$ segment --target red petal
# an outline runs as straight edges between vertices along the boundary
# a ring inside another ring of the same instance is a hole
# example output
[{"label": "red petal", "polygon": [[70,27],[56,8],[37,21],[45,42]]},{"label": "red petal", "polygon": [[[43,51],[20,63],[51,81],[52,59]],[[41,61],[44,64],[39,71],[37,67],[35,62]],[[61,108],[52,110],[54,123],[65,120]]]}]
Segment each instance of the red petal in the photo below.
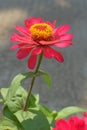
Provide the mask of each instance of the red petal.
[{"label": "red petal", "polygon": [[29,28],[30,26],[34,24],[43,22],[42,18],[38,18],[30,17],[30,18],[25,20],[25,26]]},{"label": "red petal", "polygon": [[28,56],[28,55],[32,49],[32,47],[26,47],[28,48],[23,48],[19,49],[19,50],[16,55],[18,59],[22,59]]},{"label": "red petal", "polygon": [[59,40],[72,40],[73,36],[73,34],[67,34],[65,35],[60,37]]},{"label": "red petal", "polygon": [[80,118],[76,116],[74,116],[70,118],[69,121],[69,122],[71,126],[72,130],[86,130],[86,126],[85,122],[83,118]]},{"label": "red petal", "polygon": [[14,50],[18,48],[19,48],[18,44],[11,46],[10,50]]},{"label": "red petal", "polygon": [[66,34],[69,29],[70,29],[70,25],[65,25],[58,27],[56,30],[55,34],[56,34],[60,36]]},{"label": "red petal", "polygon": [[44,56],[47,58],[51,58],[55,55],[54,54],[50,47],[44,47]]},{"label": "red petal", "polygon": [[41,53],[42,51],[42,47],[38,47],[36,48],[32,51],[32,55],[37,55]]},{"label": "red petal", "polygon": [[56,51],[57,50],[55,50],[48,46],[49,47],[45,47],[44,50],[44,56],[47,58],[55,58],[57,61],[62,62],[64,61],[64,59],[61,53]]},{"label": "red petal", "polygon": [[39,41],[40,44],[45,45],[52,45],[56,43],[58,43],[59,40],[57,39],[58,40],[48,41]]},{"label": "red petal", "polygon": [[21,35],[14,33],[14,34],[10,39],[10,40],[16,42],[14,41],[24,43],[29,43],[31,45],[36,43],[30,38],[32,37],[27,36],[29,37],[25,37]]},{"label": "red petal", "polygon": [[62,41],[53,45],[60,48],[65,48],[69,46],[73,45],[73,43],[69,41]]},{"label": "red petal", "polygon": [[26,28],[19,26],[15,26],[16,30],[17,30],[22,34],[26,36],[26,35],[29,36],[30,34],[29,29],[27,32]]},{"label": "red petal", "polygon": [[24,43],[21,43],[11,46],[11,48],[9,49],[14,50],[18,48],[26,45],[28,45]]},{"label": "red petal", "polygon": [[28,60],[28,68],[33,69],[34,69],[34,68],[36,64],[37,59],[37,55],[31,55],[29,59]]},{"label": "red petal", "polygon": [[84,117],[86,117],[87,119],[87,112],[85,112],[83,113]]},{"label": "red petal", "polygon": [[71,130],[69,123],[65,120],[63,119],[58,120],[56,122],[56,126],[57,130]]},{"label": "red petal", "polygon": [[55,52],[55,56],[54,57],[57,61],[62,62],[64,62],[64,59],[61,53],[56,51]]}]

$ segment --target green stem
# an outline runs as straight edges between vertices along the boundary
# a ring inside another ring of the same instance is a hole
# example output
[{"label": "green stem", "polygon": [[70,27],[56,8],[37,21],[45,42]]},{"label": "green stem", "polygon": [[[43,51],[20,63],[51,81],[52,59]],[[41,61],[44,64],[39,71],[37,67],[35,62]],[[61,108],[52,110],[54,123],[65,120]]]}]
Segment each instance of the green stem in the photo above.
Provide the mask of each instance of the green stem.
[{"label": "green stem", "polygon": [[[24,108],[24,111],[26,111],[29,103],[29,98],[34,84],[36,77],[37,76],[34,76],[31,81],[31,85],[29,86],[28,93],[26,101]],[[38,61],[37,68],[36,66],[35,75],[38,71],[42,60],[43,54],[40,54]]]}]

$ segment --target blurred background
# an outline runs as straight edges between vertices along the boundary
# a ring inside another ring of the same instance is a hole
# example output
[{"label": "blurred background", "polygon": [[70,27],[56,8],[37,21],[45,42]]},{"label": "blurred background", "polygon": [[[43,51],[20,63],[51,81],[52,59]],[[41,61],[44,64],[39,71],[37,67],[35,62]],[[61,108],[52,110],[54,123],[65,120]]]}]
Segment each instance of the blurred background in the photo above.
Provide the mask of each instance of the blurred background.
[{"label": "blurred background", "polygon": [[[16,57],[16,51],[11,51],[9,50],[10,46],[14,44],[10,41],[10,37],[15,30],[14,31],[14,26],[17,25],[23,25],[24,19],[28,18],[31,16],[37,17],[41,17],[45,20],[47,20],[53,22],[56,18],[57,22],[57,26],[64,24],[70,24],[71,26],[71,30],[70,32],[74,34],[74,40],[73,38],[74,45],[68,48],[62,49],[57,49],[64,55],[65,61],[64,63],[59,63],[56,61],[52,59],[50,60],[44,59],[42,65],[41,64],[41,69],[45,70],[51,76],[52,80],[53,87],[52,88],[48,88],[42,78],[37,78],[36,83],[33,88],[33,92],[35,93],[39,93],[40,95],[40,101],[48,106],[53,109],[57,109],[57,110],[66,106],[73,105],[82,106],[80,107],[87,108],[87,0],[0,0],[0,87],[7,87],[11,84],[10,83],[14,76],[21,72],[25,72],[29,71],[27,68],[27,60],[28,59],[19,61]],[[27,88],[29,84],[30,81],[26,81],[24,84],[25,88]]]}]

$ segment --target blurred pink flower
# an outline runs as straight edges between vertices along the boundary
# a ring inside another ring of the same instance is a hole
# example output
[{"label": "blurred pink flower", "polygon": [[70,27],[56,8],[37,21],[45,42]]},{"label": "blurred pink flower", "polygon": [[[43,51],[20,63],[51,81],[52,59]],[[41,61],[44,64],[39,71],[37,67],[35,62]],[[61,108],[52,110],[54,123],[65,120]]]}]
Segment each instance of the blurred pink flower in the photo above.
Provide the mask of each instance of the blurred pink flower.
[{"label": "blurred pink flower", "polygon": [[52,46],[55,47],[64,48],[72,45],[72,41],[73,35],[71,34],[66,34],[70,27],[71,26],[67,25],[60,26],[56,28],[56,21],[55,21],[52,23],[48,21],[46,22],[44,22],[42,18],[38,18],[30,17],[30,18],[25,20],[25,26],[23,27],[19,26],[15,26],[16,30],[19,31],[20,34],[14,33],[14,34],[11,38],[12,41],[15,42],[19,42],[19,44],[13,45],[11,48],[11,50],[17,49],[17,48],[19,49],[16,56],[17,56],[18,59],[23,59],[30,55],[28,59],[28,68],[33,69],[35,67],[37,59],[37,56],[42,53],[43,53],[44,57],[48,58],[53,58],[60,62],[63,62],[64,60],[64,59],[61,53],[56,50],[53,49]]},{"label": "blurred pink flower", "polygon": [[54,125],[56,125],[54,129],[53,127],[52,130],[87,130],[87,113],[86,115],[85,113],[83,118],[76,116],[70,117],[67,121],[64,119],[56,120],[56,124]]}]

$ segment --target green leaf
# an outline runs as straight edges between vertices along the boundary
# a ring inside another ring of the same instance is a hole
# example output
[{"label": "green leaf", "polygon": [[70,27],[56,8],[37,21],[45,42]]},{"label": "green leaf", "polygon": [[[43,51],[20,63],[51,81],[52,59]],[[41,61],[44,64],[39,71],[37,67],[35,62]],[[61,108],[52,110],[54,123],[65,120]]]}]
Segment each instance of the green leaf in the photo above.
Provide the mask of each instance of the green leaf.
[{"label": "green leaf", "polygon": [[32,72],[28,72],[30,73],[20,74],[19,74],[13,79],[9,88],[7,92],[7,89],[2,89],[1,92],[2,90],[2,94],[4,98],[6,101],[5,102],[10,110],[13,112],[15,112],[19,110],[20,108],[21,110],[23,106],[24,106],[27,95],[27,91],[26,93],[25,91],[21,86],[22,80],[23,82],[26,78],[34,76],[34,73]]},{"label": "green leaf", "polygon": [[21,123],[25,120],[30,119],[28,118],[32,119],[37,115],[29,111],[25,111],[21,110],[14,113],[15,117],[16,116],[20,123]]},{"label": "green leaf", "polygon": [[0,99],[0,103],[3,103],[5,101],[2,99]]},{"label": "green leaf", "polygon": [[34,73],[32,72],[27,72],[29,73],[21,74],[21,73],[15,76],[13,79],[9,88],[1,88],[0,91],[3,98],[5,100],[12,98],[15,94],[18,89],[20,88],[22,81],[23,81],[27,78],[29,77],[33,77],[34,75]]},{"label": "green leaf", "polygon": [[40,109],[46,116],[51,117],[52,117],[52,111],[45,106],[43,105],[39,105]]},{"label": "green leaf", "polygon": [[34,95],[32,94],[31,93],[29,103],[28,104],[29,108],[33,108],[38,106],[39,102],[39,95],[37,94]]},{"label": "green leaf", "polygon": [[40,111],[34,111],[36,110],[29,111],[25,111],[25,112],[21,110],[21,111],[16,112],[15,114],[18,119],[21,123],[25,130],[50,130],[50,126],[45,115]]},{"label": "green leaf", "polygon": [[11,98],[6,100],[6,104],[10,110],[11,112],[15,112],[21,109],[23,109],[24,105],[26,100],[27,94],[26,90],[20,86],[19,87],[16,92],[13,96],[14,97],[9,97]]},{"label": "green leaf", "polygon": [[40,71],[37,72],[37,75],[41,75],[44,79],[47,85],[50,87],[52,86],[52,84],[50,76],[45,72],[40,70]]},{"label": "green leaf", "polygon": [[11,120],[7,118],[3,117],[4,118],[0,118],[0,130],[18,130],[18,129],[15,123]]},{"label": "green leaf", "polygon": [[22,73],[19,74],[15,77],[14,78],[12,81],[7,94],[7,98],[9,98],[10,100],[11,96],[12,98],[15,93],[16,93],[17,89],[21,86],[22,81],[29,77],[33,77],[34,73],[32,72],[28,72],[30,73],[20,74]]},{"label": "green leaf", "polygon": [[1,88],[0,92],[1,90],[1,94],[2,96],[4,101],[8,98],[6,98],[8,91],[9,88]]},{"label": "green leaf", "polygon": [[49,109],[45,106],[43,105],[39,105],[40,109],[46,116],[51,127],[55,127],[54,126],[55,121],[54,123],[55,120],[56,115],[57,117],[57,112],[55,111],[53,111]]},{"label": "green leaf", "polygon": [[79,112],[86,112],[87,110],[85,109],[79,108],[81,107],[73,106],[69,106],[71,107],[67,107],[58,112],[57,117],[56,115],[56,119],[65,118],[73,114],[75,114]]},{"label": "green leaf", "polygon": [[13,116],[15,115],[9,110],[7,106],[5,106],[3,110],[3,115],[7,118],[15,122],[16,126],[19,126],[17,127],[23,129],[20,123],[16,117],[17,116]]}]

